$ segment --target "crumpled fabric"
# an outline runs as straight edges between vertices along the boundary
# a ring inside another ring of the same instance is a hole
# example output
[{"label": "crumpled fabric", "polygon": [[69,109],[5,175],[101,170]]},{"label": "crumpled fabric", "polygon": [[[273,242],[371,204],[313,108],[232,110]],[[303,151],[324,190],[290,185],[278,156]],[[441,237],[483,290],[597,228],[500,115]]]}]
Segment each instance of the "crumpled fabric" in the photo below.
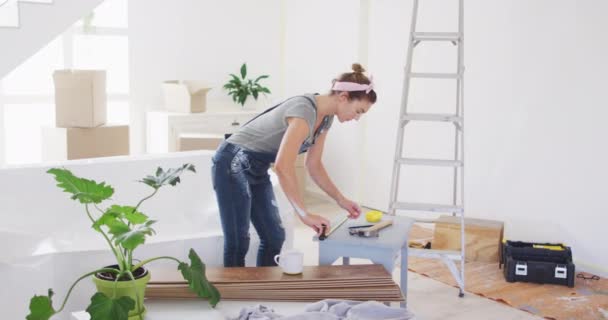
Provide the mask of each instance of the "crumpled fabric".
[{"label": "crumpled fabric", "polygon": [[368,301],[364,302],[345,300],[326,299],[308,305],[303,312],[295,315],[285,316],[278,314],[272,309],[263,305],[259,305],[243,308],[237,318],[231,320],[272,320],[276,319],[285,320],[414,320],[414,315],[406,309],[390,307],[376,301]]},{"label": "crumpled fabric", "polygon": [[258,305],[242,308],[237,318],[233,318],[232,320],[266,320],[279,319],[283,317],[282,315],[276,313],[273,309],[263,305],[258,304]]}]

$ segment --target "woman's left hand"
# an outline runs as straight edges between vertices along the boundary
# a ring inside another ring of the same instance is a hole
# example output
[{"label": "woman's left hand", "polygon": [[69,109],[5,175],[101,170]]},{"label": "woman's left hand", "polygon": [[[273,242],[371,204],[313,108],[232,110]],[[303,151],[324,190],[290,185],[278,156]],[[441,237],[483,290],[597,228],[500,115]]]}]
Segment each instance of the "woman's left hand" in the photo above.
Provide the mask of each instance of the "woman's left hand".
[{"label": "woman's left hand", "polygon": [[358,218],[361,213],[361,210],[358,204],[346,198],[344,198],[340,200],[339,199],[338,204],[339,206],[347,211],[348,211],[349,218],[353,219]]}]

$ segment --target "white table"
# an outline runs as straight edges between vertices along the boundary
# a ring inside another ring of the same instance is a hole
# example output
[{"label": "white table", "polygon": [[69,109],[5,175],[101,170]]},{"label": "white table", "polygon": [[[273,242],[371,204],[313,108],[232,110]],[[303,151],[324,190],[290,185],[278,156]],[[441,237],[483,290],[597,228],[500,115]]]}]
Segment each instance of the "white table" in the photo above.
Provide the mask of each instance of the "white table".
[{"label": "white table", "polygon": [[[278,313],[285,315],[291,315],[303,312],[305,307],[309,303],[301,302],[272,302],[250,301],[222,301],[213,309],[206,300],[147,300],[145,304],[147,308],[147,313],[145,320],[209,320],[224,320],[228,317],[236,317],[242,308],[262,304],[274,309]],[[72,313],[71,320],[90,320],[89,314],[84,311],[80,311]]]}]

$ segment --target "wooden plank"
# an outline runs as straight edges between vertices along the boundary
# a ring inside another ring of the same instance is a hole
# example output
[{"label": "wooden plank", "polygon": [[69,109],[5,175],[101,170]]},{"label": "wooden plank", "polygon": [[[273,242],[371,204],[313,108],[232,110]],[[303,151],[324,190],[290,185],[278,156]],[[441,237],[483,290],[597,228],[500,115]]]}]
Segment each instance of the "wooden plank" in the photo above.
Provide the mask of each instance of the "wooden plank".
[{"label": "wooden plank", "polygon": [[[348,266],[307,266],[301,275],[284,275],[279,267],[233,268],[209,268],[206,273],[207,277],[217,288],[225,300],[257,300],[280,301],[316,301],[328,298],[358,300],[402,301],[402,295],[398,286],[383,266],[379,265],[350,265]],[[151,271],[153,281],[150,282],[146,290],[146,298],[197,298],[176,270],[157,269]]]},{"label": "wooden plank", "polygon": [[[268,301],[284,300],[297,301],[317,301],[325,299],[363,300],[390,301],[398,301],[403,300],[402,296],[394,294],[390,295],[354,295],[321,294],[317,295],[289,296],[274,296],[266,295],[262,296],[250,295],[222,295],[222,300],[245,300]],[[188,295],[178,296],[174,294],[168,295],[146,296],[146,299],[201,299],[194,295]]]},{"label": "wooden plank", "polygon": [[[298,288],[321,287],[355,287],[364,286],[387,285],[391,285],[395,283],[391,278],[383,281],[368,281],[364,280],[353,282],[331,281],[322,281],[300,282],[294,282],[258,283],[214,283],[215,287],[232,288],[264,288],[268,287],[279,288]],[[152,283],[148,285],[170,287],[187,287],[188,283]]]},{"label": "wooden plank", "polygon": [[[301,300],[306,299],[319,300],[327,298],[346,299],[347,297],[354,298],[358,297],[370,300],[386,299],[391,297],[397,299],[401,299],[401,292],[398,286],[394,286],[381,289],[376,288],[372,289],[363,287],[357,290],[344,290],[340,288],[319,290],[317,289],[267,290],[223,290],[218,288],[223,298],[254,298],[258,300],[268,300],[276,298]],[[196,294],[192,292],[189,288],[171,288],[155,287],[154,286],[146,288],[146,298],[195,298]]]},{"label": "wooden plank", "polygon": [[[280,267],[247,267],[225,268],[207,268],[206,273],[207,279],[215,284],[225,283],[274,282],[290,282],[320,280],[338,280],[342,281],[346,280],[377,279],[390,279],[391,276],[382,265],[372,264],[370,265],[322,266],[305,266],[302,273],[298,275],[288,275],[283,273]],[[150,284],[163,283],[185,283],[181,274],[176,269],[151,269],[151,279]]]},{"label": "wooden plank", "polygon": [[[316,302],[320,299],[312,298],[300,298],[296,299],[278,298],[269,298],[264,301],[279,302]],[[222,297],[222,301],[260,301],[260,298],[253,298],[231,297]],[[401,298],[389,297],[384,298],[380,297],[372,300],[384,302],[401,302],[405,300]],[[363,298],[349,297],[338,297],[337,299],[349,300],[358,301],[369,301],[370,299]],[[201,298],[170,298],[176,300],[196,300]],[[156,300],[165,299],[167,298],[159,298]],[[151,299],[156,299],[155,297]]]}]

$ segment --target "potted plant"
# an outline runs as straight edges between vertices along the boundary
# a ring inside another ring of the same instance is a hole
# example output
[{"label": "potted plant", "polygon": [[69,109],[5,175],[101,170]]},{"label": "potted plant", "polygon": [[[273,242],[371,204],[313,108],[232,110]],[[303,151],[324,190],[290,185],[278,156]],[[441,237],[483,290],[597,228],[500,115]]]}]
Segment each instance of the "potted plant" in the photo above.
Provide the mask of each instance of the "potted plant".
[{"label": "potted plant", "polygon": [[155,260],[166,259],[175,261],[178,265],[178,269],[191,288],[199,297],[208,299],[213,308],[220,300],[220,293],[205,277],[205,266],[195,251],[191,249],[189,253],[190,264],[168,256],[151,258],[135,263],[133,258],[135,249],[145,243],[146,238],[155,233],[151,226],[156,223],[138,209],[142,203],[156,195],[160,188],[167,185],[176,186],[180,181],[180,175],[185,171],[197,172],[192,164],[185,164],[180,167],[166,170],[159,167],[153,175],[149,175],[139,181],[151,187],[153,191],[134,206],[111,204],[104,209],[99,206],[102,202],[111,198],[114,192],[113,187],[103,182],[99,183],[73,175],[68,169],[54,168],[46,171],[54,176],[58,187],[71,194],[71,199],[79,202],[84,205],[84,210],[91,222],[93,230],[101,234],[107,243],[116,259],[116,264],[92,271],[78,278],[71,286],[60,308],[56,310],[52,305],[53,289],[48,289],[48,295],[34,296],[30,301],[30,313],[25,319],[30,320],[46,320],[63,310],[72,290],[79,281],[92,276],[98,291],[92,296],[90,304],[86,310],[90,315],[90,320],[143,320],[146,310],[143,301],[146,286],[151,274],[143,266]]},{"label": "potted plant", "polygon": [[229,92],[228,93],[234,102],[244,106],[249,96],[252,96],[254,100],[257,100],[260,94],[271,94],[270,90],[259,83],[260,81],[269,77],[268,75],[262,75],[254,79],[247,79],[247,68],[246,63],[243,63],[240,69],[240,77],[234,74],[230,74],[231,79],[222,87]]}]

